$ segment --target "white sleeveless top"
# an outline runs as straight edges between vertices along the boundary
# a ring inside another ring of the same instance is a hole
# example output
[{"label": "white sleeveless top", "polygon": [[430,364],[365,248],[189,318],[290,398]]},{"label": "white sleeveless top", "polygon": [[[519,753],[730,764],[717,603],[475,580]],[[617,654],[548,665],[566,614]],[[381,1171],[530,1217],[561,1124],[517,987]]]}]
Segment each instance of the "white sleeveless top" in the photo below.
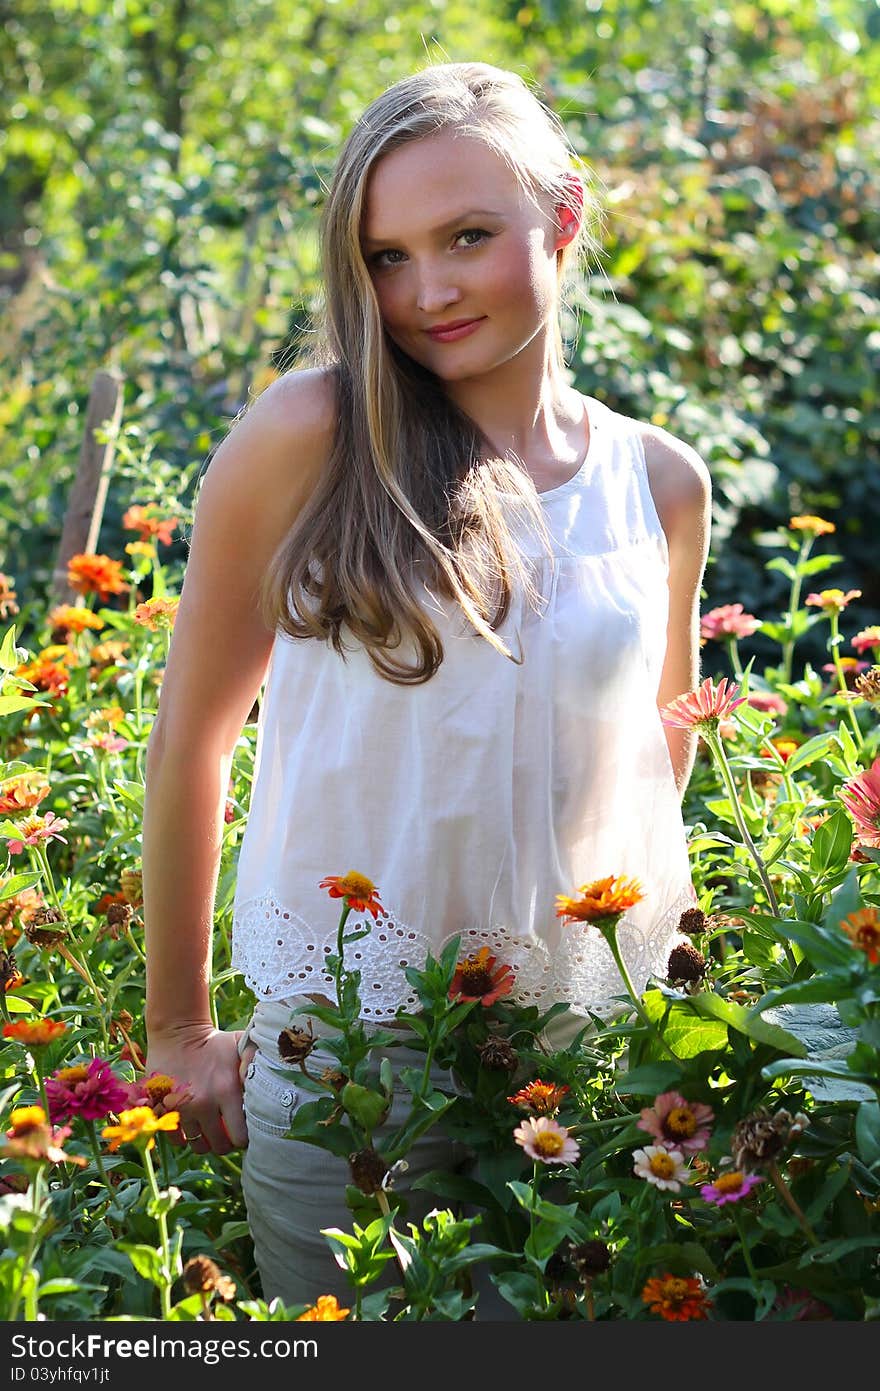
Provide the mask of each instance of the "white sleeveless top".
[{"label": "white sleeveless top", "polygon": [[638,989],[653,971],[663,976],[682,912],[696,903],[679,800],[656,700],[666,644],[668,549],[651,494],[638,423],[587,397],[590,440],[586,457],[573,479],[540,495],[554,546],[554,560],[525,543],[544,602],[539,613],[518,595],[498,635],[524,660],[518,666],[471,630],[455,604],[428,596],[446,653],[437,673],[423,685],[403,687],[382,679],[353,639],[345,661],[327,643],[276,635],[259,715],[252,796],[238,863],[233,919],[233,965],[264,1002],[336,990],[323,958],[334,949],[341,904],[318,885],[324,876],[356,870],[374,881],[388,917],[349,919],[351,927],[370,924],[370,934],[348,947],[346,962],[361,971],[362,1017],[389,1020],[401,1006],[418,1009],[418,998],[403,973],[461,933],[461,956],[485,946],[516,973],[512,1000],[545,1008],[562,1000],[581,1016],[625,992],[610,952],[597,929],[556,917],[556,897],[609,874],[638,877],[646,896],[620,922],[618,941]]}]

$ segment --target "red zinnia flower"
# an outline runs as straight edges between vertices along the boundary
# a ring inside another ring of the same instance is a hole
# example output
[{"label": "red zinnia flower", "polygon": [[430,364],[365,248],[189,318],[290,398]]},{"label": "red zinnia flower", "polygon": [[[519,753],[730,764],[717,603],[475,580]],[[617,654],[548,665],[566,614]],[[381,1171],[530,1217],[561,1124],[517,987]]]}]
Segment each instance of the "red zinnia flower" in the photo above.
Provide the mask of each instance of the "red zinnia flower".
[{"label": "red zinnia flower", "polygon": [[880,756],[873,763],[870,769],[862,772],[845,782],[838,791],[838,795],[855,821],[862,843],[880,849]]},{"label": "red zinnia flower", "polygon": [[538,1115],[547,1115],[556,1111],[569,1090],[569,1086],[546,1083],[537,1078],[507,1099],[510,1103],[520,1106],[524,1109]]},{"label": "red zinnia flower", "polygon": [[331,898],[344,898],[349,908],[356,912],[370,912],[376,920],[384,910],[378,896],[379,891],[373,882],[365,876],[355,871],[351,871],[342,876],[327,876],[319,883],[319,887],[328,889]]},{"label": "red zinnia flower", "polygon": [[488,1007],[513,990],[515,978],[509,965],[498,965],[495,957],[490,954],[488,947],[483,946],[478,952],[467,957],[457,964],[449,991],[449,998],[465,1001],[478,1000],[484,1007]]},{"label": "red zinnia flower", "polygon": [[21,1020],[4,1024],[2,1032],[4,1038],[11,1038],[29,1047],[48,1045],[67,1031],[67,1026],[65,1022],[46,1018],[32,1020]]},{"label": "red zinnia flower", "polygon": [[86,1120],[104,1119],[110,1112],[118,1112],[129,1103],[129,1089],[114,1074],[108,1062],[95,1057],[88,1062],[59,1069],[45,1082],[50,1118],[54,1124],[61,1123],[79,1116]]}]

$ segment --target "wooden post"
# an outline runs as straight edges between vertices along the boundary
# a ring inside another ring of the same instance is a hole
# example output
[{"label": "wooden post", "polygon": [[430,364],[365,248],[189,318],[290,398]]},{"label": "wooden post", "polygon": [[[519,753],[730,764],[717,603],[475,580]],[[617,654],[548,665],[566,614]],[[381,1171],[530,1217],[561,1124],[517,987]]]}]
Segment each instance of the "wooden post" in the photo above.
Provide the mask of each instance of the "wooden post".
[{"label": "wooden post", "polygon": [[[94,376],[89,397],[84,433],[76,475],[70,494],[51,584],[53,602],[75,604],[84,600],[67,583],[67,567],[69,559],[76,553],[94,553],[101,525],[115,449],[115,438],[121,419],[123,397],[121,376],[114,371],[100,370]],[[111,437],[107,444],[99,443],[94,436],[94,430],[109,426]]]}]

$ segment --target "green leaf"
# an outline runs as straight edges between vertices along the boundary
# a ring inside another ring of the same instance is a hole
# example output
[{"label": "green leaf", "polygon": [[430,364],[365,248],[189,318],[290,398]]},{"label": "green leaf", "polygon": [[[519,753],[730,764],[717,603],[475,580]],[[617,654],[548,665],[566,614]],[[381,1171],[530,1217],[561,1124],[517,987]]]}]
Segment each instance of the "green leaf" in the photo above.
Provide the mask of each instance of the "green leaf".
[{"label": "green leaf", "polygon": [[828,753],[836,740],[834,734],[820,734],[809,739],[794,752],[786,762],[786,768],[789,775],[811,764]]},{"label": "green leaf", "polygon": [[691,996],[689,1002],[698,1014],[721,1021],[757,1042],[768,1045],[786,1054],[798,1057],[806,1057],[807,1050],[804,1044],[795,1036],[777,1025],[769,1023],[735,1002],[726,1000],[710,991]]},{"label": "green leaf", "polygon": [[853,826],[847,813],[841,808],[819,825],[813,836],[811,851],[811,868],[818,876],[843,870],[848,861],[853,839]]},{"label": "green leaf", "polygon": [[826,1077],[877,1086],[877,1078],[871,1074],[856,1072],[848,1068],[845,1063],[833,1063],[815,1060],[803,1060],[790,1058],[766,1065],[761,1070],[762,1077],[766,1080],[774,1080],[780,1077]]},{"label": "green leaf", "polygon": [[152,1247],[142,1244],[117,1242],[116,1247],[127,1254],[138,1275],[160,1287],[165,1282],[163,1274],[161,1253]]},{"label": "green leaf", "polygon": [[[670,1004],[659,990],[648,990],[643,997],[643,1006],[649,1018],[659,1026],[665,1044],[679,1059],[692,1058],[704,1052],[723,1050],[727,1044],[727,1029],[723,1023],[714,1018],[696,1016],[694,1011],[681,1001],[674,1001]],[[656,1045],[650,1040],[646,1050],[650,1056]]]},{"label": "green leaf", "polygon": [[880,1103],[876,1101],[865,1101],[859,1106],[856,1117],[855,1136],[858,1153],[863,1162],[870,1168],[880,1162]]},{"label": "green leaf", "polygon": [[655,1096],[667,1090],[680,1080],[681,1069],[673,1063],[662,1063],[658,1062],[633,1069],[630,1073],[620,1074],[615,1078],[615,1089],[622,1095],[640,1095]]}]

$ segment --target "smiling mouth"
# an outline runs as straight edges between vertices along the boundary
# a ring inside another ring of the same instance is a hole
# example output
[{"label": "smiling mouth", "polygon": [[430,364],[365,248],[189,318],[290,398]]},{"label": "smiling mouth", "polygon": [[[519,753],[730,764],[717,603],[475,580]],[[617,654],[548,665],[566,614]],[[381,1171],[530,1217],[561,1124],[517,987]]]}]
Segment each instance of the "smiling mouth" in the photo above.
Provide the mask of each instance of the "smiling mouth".
[{"label": "smiling mouth", "polygon": [[484,318],[473,319],[454,322],[448,325],[427,330],[428,336],[437,341],[450,341],[468,334],[474,330],[483,322]]}]

